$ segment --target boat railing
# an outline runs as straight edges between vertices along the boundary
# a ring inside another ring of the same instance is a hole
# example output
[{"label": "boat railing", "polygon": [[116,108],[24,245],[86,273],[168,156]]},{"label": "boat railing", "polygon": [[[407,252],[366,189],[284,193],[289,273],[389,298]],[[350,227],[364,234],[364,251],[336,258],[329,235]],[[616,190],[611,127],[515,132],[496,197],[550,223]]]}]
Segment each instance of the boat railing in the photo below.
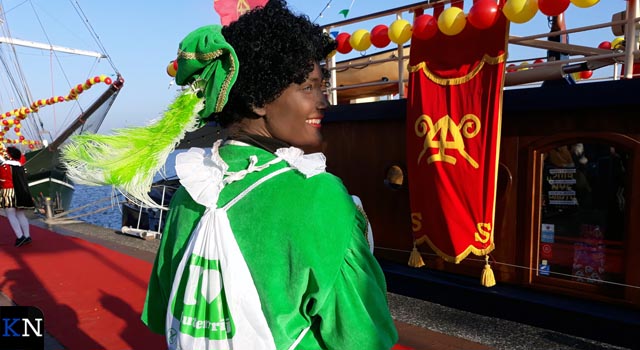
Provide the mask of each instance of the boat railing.
[{"label": "boat railing", "polygon": [[[158,205],[153,207],[146,205],[132,198],[123,197],[122,194],[113,191],[111,195],[65,211],[61,211],[55,210],[56,206],[56,199],[47,197],[43,199],[43,207],[37,209],[39,215],[44,215],[44,223],[51,225],[75,224],[84,222],[82,218],[98,214],[107,210],[111,210],[115,207],[120,207],[122,211],[122,221],[121,233],[134,236],[145,239],[158,239],[162,237],[162,231],[165,219],[169,210],[168,206],[170,198],[170,194],[177,190],[176,186],[159,183],[152,185],[151,190],[160,194],[159,198],[154,200]],[[136,214],[132,223],[125,220],[127,212]]]},{"label": "boat railing", "polygon": [[[159,192],[160,196],[158,206],[152,207],[130,198],[126,200],[122,207],[123,213],[123,225],[120,231],[124,234],[136,236],[145,239],[160,239],[162,236],[163,225],[169,210],[168,204],[169,200],[168,196],[169,192],[173,193],[179,187],[160,183],[155,183],[150,190]],[[133,219],[135,221],[135,225],[128,221],[126,211],[128,210],[137,214]]]},{"label": "boat railing", "polygon": [[[569,59],[553,60],[513,68],[515,62],[523,63],[527,60],[509,60],[506,67],[513,66],[505,73],[505,86],[509,87],[529,85],[533,83],[540,83],[546,80],[558,80],[569,74],[612,66],[613,73],[609,76],[597,79],[613,80],[634,78],[633,68],[636,58],[640,58],[637,29],[640,18],[639,1],[627,1],[626,9],[619,19],[592,25],[548,32],[527,36],[510,36],[508,40],[509,44],[565,53],[569,55]],[[404,98],[405,87],[408,82],[407,64],[409,44],[399,44],[392,49],[371,55],[353,58],[338,62],[335,54],[326,63],[326,67],[330,73],[330,81],[327,91],[329,101],[334,105],[339,103],[338,92],[354,89],[394,84],[398,87],[391,94],[362,96],[370,98]],[[562,43],[541,39],[575,33],[582,33],[598,29],[624,27],[625,46],[614,50]],[[413,16],[414,13],[453,2],[455,0],[430,0],[324,25],[323,29],[328,33],[343,26],[361,23],[395,15],[396,19]],[[381,79],[351,84],[339,84],[338,74],[350,69],[360,69],[370,66],[385,64],[389,62],[395,62],[396,66],[393,79]],[[624,64],[624,71],[620,73],[619,64]]]}]

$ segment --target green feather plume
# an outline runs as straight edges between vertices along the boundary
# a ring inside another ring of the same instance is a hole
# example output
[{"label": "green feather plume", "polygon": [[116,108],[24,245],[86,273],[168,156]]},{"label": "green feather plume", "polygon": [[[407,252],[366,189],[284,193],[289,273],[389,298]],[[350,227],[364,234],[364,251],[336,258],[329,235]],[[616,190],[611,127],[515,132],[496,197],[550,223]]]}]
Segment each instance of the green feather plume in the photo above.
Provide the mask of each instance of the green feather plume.
[{"label": "green feather plume", "polygon": [[162,118],[148,126],[118,129],[111,135],[88,134],[72,136],[71,142],[62,149],[62,161],[67,169],[67,175],[77,183],[89,185],[111,185],[121,190],[124,194],[152,207],[159,207],[148,195],[155,174],[162,169],[168,156],[183,138],[186,132],[197,129],[198,119],[198,112],[202,107],[202,100],[190,89],[179,95],[169,107]]}]

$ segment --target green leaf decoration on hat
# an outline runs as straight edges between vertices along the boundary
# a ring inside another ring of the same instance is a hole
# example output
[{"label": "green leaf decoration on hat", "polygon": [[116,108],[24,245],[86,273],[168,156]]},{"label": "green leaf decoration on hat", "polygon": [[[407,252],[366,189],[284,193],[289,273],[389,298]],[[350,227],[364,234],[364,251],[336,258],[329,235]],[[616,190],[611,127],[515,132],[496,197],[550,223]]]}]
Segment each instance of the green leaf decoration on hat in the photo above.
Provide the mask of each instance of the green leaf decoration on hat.
[{"label": "green leaf decoration on hat", "polygon": [[218,25],[209,25],[197,29],[186,36],[179,45],[178,58],[178,67],[175,78],[177,85],[194,84],[204,83],[204,91],[205,107],[200,113],[201,118],[206,118],[212,113],[221,111],[228,98],[229,92],[238,75],[238,61],[235,51],[226,41],[221,32],[222,26]]},{"label": "green leaf decoration on hat", "polygon": [[169,107],[162,118],[148,126],[117,129],[113,135],[87,134],[73,136],[70,143],[62,149],[62,160],[67,169],[67,174],[74,182],[89,185],[112,185],[124,193],[127,197],[135,199],[151,207],[160,207],[148,196],[155,174],[162,169],[168,156],[187,132],[197,129],[198,119],[197,111],[202,107],[202,101],[193,91],[188,90],[181,93]]}]

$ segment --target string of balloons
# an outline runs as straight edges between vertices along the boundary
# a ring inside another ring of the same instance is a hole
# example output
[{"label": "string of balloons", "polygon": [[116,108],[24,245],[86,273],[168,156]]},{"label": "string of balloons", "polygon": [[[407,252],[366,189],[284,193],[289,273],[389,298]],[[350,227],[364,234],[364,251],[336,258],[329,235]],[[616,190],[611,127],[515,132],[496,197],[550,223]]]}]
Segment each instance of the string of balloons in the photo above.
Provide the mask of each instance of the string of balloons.
[{"label": "string of balloons", "polygon": [[358,51],[365,51],[373,45],[378,48],[386,47],[391,42],[401,45],[407,42],[413,36],[422,40],[428,40],[436,35],[438,31],[450,37],[459,34],[468,24],[480,30],[489,28],[495,24],[501,12],[511,22],[520,24],[530,21],[539,11],[547,16],[556,16],[566,11],[571,4],[580,8],[587,8],[596,5],[600,0],[509,0],[501,6],[494,0],[476,0],[467,14],[464,13],[461,3],[455,3],[450,7],[441,11],[434,11],[434,15],[424,14],[415,17],[413,25],[405,19],[397,19],[390,26],[378,25],[371,30],[359,29],[351,34],[345,32],[337,33],[335,37],[338,45],[337,52],[347,54],[354,49]]},{"label": "string of balloons", "polygon": [[[67,96],[56,96],[45,99],[40,99],[32,102],[29,106],[25,106],[8,111],[4,113],[0,114],[0,142],[11,144],[22,144],[27,145],[32,150],[35,146],[42,144],[37,140],[28,140],[22,135],[21,128],[21,121],[27,118],[29,114],[36,112],[42,107],[72,100],[76,100],[80,94],[89,89],[95,84],[102,83],[109,85],[112,83],[112,79],[105,75],[100,75],[86,80],[84,84],[79,84],[72,88]],[[12,127],[18,139],[13,139],[5,138],[6,133],[11,131]]]}]

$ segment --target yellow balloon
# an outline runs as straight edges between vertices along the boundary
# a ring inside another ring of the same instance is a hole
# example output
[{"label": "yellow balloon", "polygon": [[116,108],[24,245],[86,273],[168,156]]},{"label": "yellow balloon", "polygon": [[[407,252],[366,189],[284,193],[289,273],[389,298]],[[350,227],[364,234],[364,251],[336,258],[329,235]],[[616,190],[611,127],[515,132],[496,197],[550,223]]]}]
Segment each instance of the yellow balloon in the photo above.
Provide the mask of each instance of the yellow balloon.
[{"label": "yellow balloon", "polygon": [[592,6],[598,3],[601,0],[570,0],[573,5],[574,5],[581,8],[587,8]]},{"label": "yellow balloon", "polygon": [[574,81],[578,81],[581,80],[580,72],[573,72],[575,73],[571,73],[571,77],[572,77]]},{"label": "yellow balloon", "polygon": [[524,23],[529,21],[534,17],[538,10],[538,5],[537,0],[510,0],[506,2],[503,8],[503,12],[509,21],[516,23]]},{"label": "yellow balloon", "polygon": [[410,23],[406,20],[402,19],[398,19],[393,22],[390,26],[388,30],[388,35],[390,40],[397,44],[401,45],[408,41],[412,35],[412,28]]},{"label": "yellow balloon", "polygon": [[437,21],[438,27],[443,34],[451,36],[459,34],[464,28],[466,24],[466,18],[463,10],[457,7],[449,7],[440,14]]},{"label": "yellow balloon", "polygon": [[171,61],[168,65],[166,69],[167,74],[172,77],[175,77],[177,72],[177,65],[176,61]]},{"label": "yellow balloon", "polygon": [[529,63],[525,61],[526,62],[521,62],[519,66],[518,71],[521,71],[530,69],[529,64]]},{"label": "yellow balloon", "polygon": [[611,47],[613,50],[624,49],[624,47],[622,46],[625,40],[624,37],[616,37],[615,39],[611,41]]},{"label": "yellow balloon", "polygon": [[366,51],[371,45],[370,33],[364,29],[358,29],[350,36],[349,43],[351,44],[352,48],[358,51]]}]

